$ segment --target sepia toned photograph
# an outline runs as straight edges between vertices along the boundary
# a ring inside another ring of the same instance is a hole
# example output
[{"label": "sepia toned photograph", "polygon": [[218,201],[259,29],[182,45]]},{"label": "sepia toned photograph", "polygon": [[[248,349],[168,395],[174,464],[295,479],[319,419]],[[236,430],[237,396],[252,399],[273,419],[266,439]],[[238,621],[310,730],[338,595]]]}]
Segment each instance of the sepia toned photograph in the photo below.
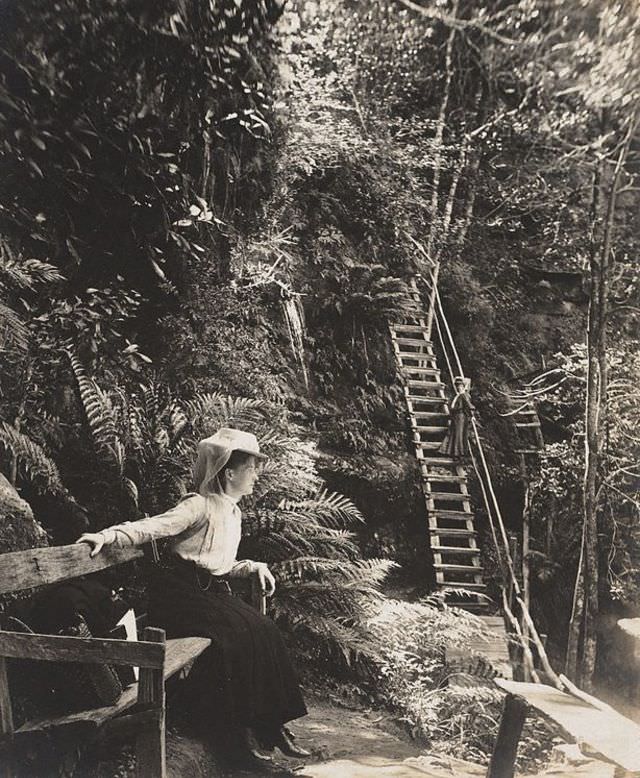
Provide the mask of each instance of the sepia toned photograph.
[{"label": "sepia toned photograph", "polygon": [[0,0],[0,778],[640,778],[640,0]]}]

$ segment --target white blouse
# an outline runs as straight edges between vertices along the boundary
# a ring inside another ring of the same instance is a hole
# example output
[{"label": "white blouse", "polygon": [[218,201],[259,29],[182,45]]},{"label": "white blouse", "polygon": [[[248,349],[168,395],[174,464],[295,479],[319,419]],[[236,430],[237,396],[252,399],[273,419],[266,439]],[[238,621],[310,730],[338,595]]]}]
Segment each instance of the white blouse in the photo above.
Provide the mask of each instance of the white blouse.
[{"label": "white blouse", "polygon": [[107,544],[113,543],[121,547],[131,545],[135,546],[163,538],[170,538],[168,544],[170,552],[186,560],[194,562],[200,567],[215,575],[229,575],[235,577],[247,577],[267,564],[248,560],[237,561],[236,556],[241,537],[241,512],[235,500],[225,494],[213,494],[206,497],[195,494],[187,497],[165,513],[135,521],[114,525],[102,531]]}]

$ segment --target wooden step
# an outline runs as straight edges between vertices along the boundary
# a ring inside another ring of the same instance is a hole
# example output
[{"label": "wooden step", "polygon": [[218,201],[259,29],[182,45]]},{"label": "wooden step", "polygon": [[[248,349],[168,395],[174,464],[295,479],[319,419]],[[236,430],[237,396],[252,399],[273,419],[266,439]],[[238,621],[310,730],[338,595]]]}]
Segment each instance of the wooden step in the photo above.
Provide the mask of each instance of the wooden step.
[{"label": "wooden step", "polygon": [[442,441],[414,441],[414,446],[422,451],[423,450],[437,450],[442,446]]},{"label": "wooden step", "polygon": [[[427,331],[426,327],[422,328],[418,325],[394,323],[390,325],[391,329],[400,332],[424,331],[425,335]],[[428,339],[427,342],[432,343]]]},{"label": "wooden step", "polygon": [[430,535],[439,536],[476,537],[477,531],[464,528],[444,528],[439,527],[435,528],[429,528]]},{"label": "wooden step", "polygon": [[448,581],[440,581],[437,585],[441,588],[457,588],[473,590],[482,590],[486,589],[486,584],[477,582],[470,582]]},{"label": "wooden step", "polygon": [[448,571],[453,572],[465,572],[477,575],[482,574],[482,568],[470,565],[440,563],[439,563],[434,563],[433,567],[444,572]]},{"label": "wooden step", "polygon": [[445,384],[439,381],[429,381],[421,378],[415,379],[410,378],[405,381],[408,386],[414,388],[444,388]]},{"label": "wooden step", "polygon": [[397,344],[404,345],[421,346],[428,349],[432,354],[432,347],[431,342],[425,339],[412,338],[408,337],[400,336],[400,337],[392,335],[393,339]]},{"label": "wooden step", "polygon": [[544,450],[542,449],[516,449],[514,450],[516,454],[539,454]]},{"label": "wooden step", "polygon": [[401,354],[396,352],[396,354],[400,362],[408,367],[413,367],[408,360],[428,362],[430,364],[422,366],[427,367],[438,368],[436,358],[433,354],[429,353],[413,352],[409,353],[405,352]]},{"label": "wooden step", "polygon": [[464,494],[460,492],[439,492],[429,491],[425,496],[435,500],[439,500],[462,501],[471,501],[472,497],[468,494]]},{"label": "wooden step", "polygon": [[417,425],[412,428],[415,432],[434,433],[439,433],[444,432],[448,429],[448,425],[427,426],[425,425]]},{"label": "wooden step", "polygon": [[405,386],[405,399],[412,401],[416,401],[435,402],[440,403],[446,406],[448,400],[444,397],[441,388],[438,392],[438,387],[434,385],[434,391],[427,394],[414,394],[414,387]]},{"label": "wooden step", "polygon": [[403,362],[402,369],[407,371],[409,373],[422,373],[425,375],[440,375],[440,370],[436,367],[419,367],[416,365],[405,365]]},{"label": "wooden step", "polygon": [[[488,603],[486,601],[482,600],[477,601],[471,600],[465,597],[454,601],[445,598],[445,602],[449,605],[468,612],[475,613],[485,613],[488,607]],[[476,596],[475,594],[470,596]]]},{"label": "wooden step", "polygon": [[476,548],[465,547],[445,546],[437,546],[432,544],[431,549],[433,553],[461,554],[474,555],[480,555],[480,549]]},{"label": "wooden step", "polygon": [[403,365],[402,370],[409,373],[419,373],[425,375],[435,375],[440,376],[441,371],[437,368],[433,367],[419,367],[415,366]]},{"label": "wooden step", "polygon": [[429,351],[418,351],[408,352],[400,350],[395,352],[397,357],[400,359],[429,359],[427,360],[435,359],[433,352]]},{"label": "wooden step", "polygon": [[[448,472],[437,472],[433,469],[435,465],[431,464],[428,469],[426,466],[421,468],[422,481],[438,482],[439,481],[455,483],[464,483],[467,479],[466,475],[455,474],[449,470]],[[441,468],[452,468],[452,465],[440,465]]]},{"label": "wooden step", "polygon": [[458,511],[434,508],[436,509],[429,511],[431,518],[442,518],[458,520],[466,520],[473,519],[474,515],[471,511]]},{"label": "wooden step", "polygon": [[[443,411],[414,411],[412,415],[418,419],[444,418],[447,419],[449,415]],[[412,426],[416,423],[412,418]]]},{"label": "wooden step", "polygon": [[515,422],[516,429],[517,428],[540,428],[540,423],[538,422]]}]

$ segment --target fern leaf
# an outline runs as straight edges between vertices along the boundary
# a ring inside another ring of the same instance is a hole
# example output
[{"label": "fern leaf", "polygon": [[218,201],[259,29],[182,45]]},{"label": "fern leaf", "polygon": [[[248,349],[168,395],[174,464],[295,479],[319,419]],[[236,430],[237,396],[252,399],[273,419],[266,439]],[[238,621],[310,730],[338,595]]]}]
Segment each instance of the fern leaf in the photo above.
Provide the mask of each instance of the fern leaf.
[{"label": "fern leaf", "polygon": [[17,462],[19,468],[26,477],[41,493],[62,496],[69,496],[68,492],[64,486],[57,466],[40,445],[23,433],[1,420],[0,425],[0,444]]},{"label": "fern leaf", "polygon": [[29,332],[25,324],[16,312],[0,301],[0,350],[5,351],[11,343],[22,351],[26,350],[29,338]]},{"label": "fern leaf", "polygon": [[68,352],[71,364],[78,386],[81,400],[97,452],[107,458],[110,464],[118,464],[116,421],[113,407],[108,397],[95,383],[92,379],[88,378],[80,361],[73,353]]},{"label": "fern leaf", "polygon": [[355,521],[364,522],[364,518],[355,504],[348,497],[322,489],[313,497],[296,502],[285,500],[281,503],[283,511],[293,511],[299,514],[313,517],[318,521],[332,527],[338,527],[345,524],[349,524]]}]

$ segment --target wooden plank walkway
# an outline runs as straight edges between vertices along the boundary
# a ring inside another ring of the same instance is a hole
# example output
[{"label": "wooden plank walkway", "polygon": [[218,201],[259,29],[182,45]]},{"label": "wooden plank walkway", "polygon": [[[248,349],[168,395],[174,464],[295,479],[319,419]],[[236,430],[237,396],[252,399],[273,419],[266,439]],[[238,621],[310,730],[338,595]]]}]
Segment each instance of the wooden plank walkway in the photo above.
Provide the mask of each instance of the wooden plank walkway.
[{"label": "wooden plank walkway", "polygon": [[508,638],[503,617],[481,615],[480,617],[487,634],[486,640],[478,639],[469,641],[464,647],[447,647],[446,652],[446,660],[449,664],[463,668],[472,664],[473,658],[478,656],[482,657],[487,661],[500,677],[508,679],[513,678],[512,666],[510,660],[508,646]]},{"label": "wooden plank walkway", "polygon": [[640,727],[608,706],[599,708],[575,696],[567,694],[545,684],[525,683],[500,679],[496,679],[496,685],[509,693],[523,698],[528,704],[557,722],[578,744],[583,743],[622,768],[635,774],[640,772]]}]

